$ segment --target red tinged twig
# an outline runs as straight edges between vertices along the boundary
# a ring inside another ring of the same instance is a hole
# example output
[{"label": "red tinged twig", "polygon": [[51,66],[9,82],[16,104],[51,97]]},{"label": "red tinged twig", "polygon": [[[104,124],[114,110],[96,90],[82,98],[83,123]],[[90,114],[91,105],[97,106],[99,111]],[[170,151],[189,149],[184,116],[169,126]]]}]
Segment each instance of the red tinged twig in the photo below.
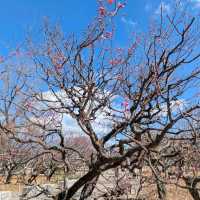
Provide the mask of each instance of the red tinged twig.
[{"label": "red tinged twig", "polygon": [[101,16],[105,16],[106,14],[106,9],[105,8],[101,6],[100,8],[99,6],[99,13]]},{"label": "red tinged twig", "polygon": [[114,0],[108,0],[106,1],[110,4],[114,3]]}]

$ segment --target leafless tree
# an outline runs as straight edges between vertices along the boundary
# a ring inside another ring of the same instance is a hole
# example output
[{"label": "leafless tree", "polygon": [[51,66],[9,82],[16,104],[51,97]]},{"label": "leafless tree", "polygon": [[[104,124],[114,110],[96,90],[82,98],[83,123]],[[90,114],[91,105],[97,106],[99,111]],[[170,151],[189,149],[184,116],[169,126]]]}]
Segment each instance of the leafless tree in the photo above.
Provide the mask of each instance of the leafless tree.
[{"label": "leafless tree", "polygon": [[[166,199],[166,185],[173,182],[165,176],[169,169],[174,167],[181,169],[186,155],[176,146],[177,142],[170,142],[185,137],[187,142],[191,141],[195,142],[198,137],[198,127],[199,119],[197,114],[200,108],[198,95],[196,91],[199,86],[200,70],[198,65],[200,56],[199,47],[200,34],[199,29],[199,16],[190,16],[182,6],[180,11],[176,4],[170,14],[161,10],[159,18],[152,22],[148,33],[139,35],[134,37],[127,48],[115,47],[114,43],[115,31],[114,21],[125,4],[115,1],[112,8],[106,6],[106,1],[99,1],[99,13],[82,37],[78,39],[73,35],[66,38],[58,26],[54,27],[45,25],[43,43],[37,47],[34,43],[29,42],[30,52],[35,68],[39,85],[32,86],[23,94],[26,102],[20,109],[23,114],[23,128],[13,129],[1,123],[1,129],[7,134],[12,135],[13,139],[23,144],[33,144],[39,146],[37,160],[40,154],[51,154],[53,159],[63,166],[65,177],[73,167],[69,154],[78,158],[88,169],[69,189],[66,184],[57,196],[59,200],[69,200],[81,189],[80,199],[86,199],[91,196],[101,175],[111,169],[121,167],[134,175],[136,170],[140,170],[146,167],[152,174],[154,183],[157,187],[158,199]],[[91,151],[86,157],[82,149],[72,146],[68,142],[71,132],[63,129],[63,117],[70,116],[76,123],[82,135],[90,139]],[[190,181],[185,177],[186,183],[193,195],[197,190],[191,190]],[[168,149],[168,144],[173,145]],[[191,186],[196,185],[196,180]],[[174,184],[181,186],[176,181]]]}]

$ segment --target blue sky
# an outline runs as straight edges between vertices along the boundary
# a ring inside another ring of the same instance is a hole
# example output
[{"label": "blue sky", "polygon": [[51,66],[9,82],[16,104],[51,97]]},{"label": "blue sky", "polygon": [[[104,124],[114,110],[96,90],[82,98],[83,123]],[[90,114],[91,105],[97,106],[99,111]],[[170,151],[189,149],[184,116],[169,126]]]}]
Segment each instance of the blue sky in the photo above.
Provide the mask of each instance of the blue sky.
[{"label": "blue sky", "polygon": [[[38,35],[42,35],[40,31],[45,18],[48,17],[51,23],[59,23],[66,34],[74,33],[80,35],[86,28],[89,23],[91,23],[97,14],[98,8],[97,0],[5,0],[7,1],[0,0],[0,56],[7,54],[11,50],[25,41],[25,37],[28,31],[31,33],[33,38],[37,38]],[[120,47],[126,46],[132,32],[142,32],[148,29],[148,24],[152,17],[156,17],[159,7],[162,3],[164,12],[170,12],[171,8],[171,2],[175,2],[175,0],[126,0],[127,4],[124,9],[122,9],[118,18],[118,34],[115,40],[115,44]],[[192,12],[200,12],[200,0],[181,0],[181,2],[185,3],[190,1]]]},{"label": "blue sky", "polygon": [[[97,11],[97,5],[96,0],[5,0],[7,1],[0,0],[1,5],[0,8],[0,51],[4,51],[4,48],[10,48],[15,46],[23,41],[27,32],[31,32],[33,36],[38,34],[45,16],[48,17],[52,23],[56,22],[60,23],[65,32],[68,33],[74,32],[80,34],[92,20],[95,16]],[[143,30],[147,28],[148,22],[152,15],[155,15],[156,11],[158,8],[161,2],[160,0],[127,0],[128,3],[121,13],[120,20],[121,33],[118,38],[119,42],[127,33],[127,37],[133,30]],[[200,7],[200,0],[182,0],[182,2],[191,1],[194,7]],[[170,8],[169,0],[162,1],[165,7],[168,12]]]},{"label": "blue sky", "polygon": [[[56,22],[60,23],[65,32],[69,33],[74,32],[80,34],[92,20],[95,16],[97,11],[97,5],[96,0],[5,0],[7,1],[0,0],[1,5],[0,8],[0,50],[3,50],[4,47],[8,48],[13,47],[23,41],[27,32],[30,31],[34,35],[38,34],[45,16],[48,17],[52,23]],[[121,33],[128,33],[133,30],[137,28],[144,29],[147,25],[148,20],[158,7],[161,2],[158,0],[128,0],[128,4],[125,9],[121,12],[121,16],[120,20],[121,26]],[[168,1],[165,1],[167,6]]]},{"label": "blue sky", "polygon": [[[27,32],[31,33],[33,38],[38,38],[36,37],[42,33],[40,32],[44,18],[48,17],[51,23],[60,23],[65,33],[69,34],[73,32],[78,35],[82,33],[97,14],[98,5],[96,0],[5,0],[7,1],[0,0],[0,56],[7,54],[11,50],[22,43],[25,39]],[[126,45],[132,32],[142,32],[148,29],[148,25],[151,18],[155,17],[161,3],[162,2],[165,12],[170,12],[171,6],[170,2],[174,2],[176,0],[127,0],[127,4],[124,9],[122,9],[118,18],[118,35],[115,39],[115,44],[120,47]],[[192,10],[192,12],[200,12],[200,0],[180,0],[184,3],[190,1]]]}]

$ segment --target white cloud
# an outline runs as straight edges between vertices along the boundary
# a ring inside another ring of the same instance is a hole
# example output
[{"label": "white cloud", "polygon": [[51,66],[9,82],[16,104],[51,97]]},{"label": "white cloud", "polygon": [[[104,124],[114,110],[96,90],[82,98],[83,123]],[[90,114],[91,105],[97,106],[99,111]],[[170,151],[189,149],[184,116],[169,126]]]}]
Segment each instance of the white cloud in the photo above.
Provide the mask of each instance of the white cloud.
[{"label": "white cloud", "polygon": [[131,19],[127,19],[127,18],[123,16],[122,18],[121,16],[121,20],[124,24],[134,27],[137,25],[137,22],[136,22]]},{"label": "white cloud", "polygon": [[[95,132],[99,134],[99,135],[103,135],[111,130],[111,126],[112,124],[111,120],[110,120],[106,117],[104,113],[102,113],[98,112],[97,115],[98,117],[93,121],[92,122],[92,126]],[[65,132],[67,134],[72,134],[70,133],[77,134],[82,134],[83,132],[75,119],[73,119],[70,115],[66,114],[64,114],[62,124],[63,128],[62,126],[63,132]]]},{"label": "white cloud", "polygon": [[[64,105],[69,106],[73,106],[73,104],[71,100],[67,97],[65,92],[63,91],[59,91],[53,94],[52,92],[48,91],[47,92],[41,93],[38,98],[41,99],[42,104],[44,104],[42,107],[48,106],[53,108],[57,108],[58,110],[62,107],[59,102],[58,99],[60,99]],[[112,122],[106,114],[108,112],[108,108],[106,107],[103,109],[105,110],[97,111],[96,115],[96,119],[92,121],[92,126],[94,129],[94,131],[100,135],[104,135],[106,133],[110,130],[111,130]],[[62,122],[62,129],[65,134],[82,134],[83,132],[75,119],[73,118],[68,114],[63,114]],[[77,95],[81,96],[83,91],[82,90],[77,88]],[[99,98],[101,98],[101,94],[99,94]],[[95,107],[95,103],[94,101],[94,105]],[[44,119],[47,120],[47,119],[48,118]]]},{"label": "white cloud", "polygon": [[[123,112],[124,108],[122,108],[121,101],[124,101],[119,99],[119,97],[115,97],[120,101],[115,102],[114,104],[115,112],[106,107],[96,113],[96,117],[92,122],[91,124],[94,130],[100,137],[104,135],[109,132],[112,128],[113,122],[112,115],[115,114],[116,118],[116,120],[120,120],[120,116],[124,114],[118,114]],[[46,106],[47,104],[51,107],[59,109],[60,105],[61,104],[57,101],[57,97],[63,100],[61,101],[67,106],[71,104],[73,104],[72,103],[66,95],[64,91],[59,91],[54,94],[52,92],[48,91],[41,94],[40,98],[45,101],[46,99]],[[68,114],[64,113],[63,116],[61,123],[63,133],[70,136],[74,134],[75,135],[81,135],[84,133],[83,132],[75,119]],[[179,113],[184,110],[184,108],[187,106],[187,102],[183,99],[181,100],[171,101],[171,105],[170,106],[174,115],[178,114]],[[159,115],[161,117],[166,117],[167,115],[167,106],[168,105],[164,104],[160,106],[161,111]],[[111,115],[110,117],[107,115],[108,111]],[[154,111],[155,113],[159,110],[155,109]],[[100,97],[101,99],[101,95],[97,95]],[[80,91],[79,90],[81,96],[81,89]],[[44,119],[47,120],[47,118]],[[119,112],[116,111],[118,110]]]},{"label": "white cloud", "polygon": [[[187,106],[187,102],[183,99],[181,100],[171,101],[170,105],[171,111],[172,109],[172,114],[176,115],[177,114],[183,111],[186,106]],[[160,106],[161,111],[159,115],[162,117],[166,117],[168,115],[168,111],[167,104],[164,104]],[[155,109],[155,113],[156,112],[159,110]]]},{"label": "white cloud", "polygon": [[170,13],[171,9],[170,5],[164,2],[161,2],[158,7],[155,11],[155,14],[158,15],[161,13],[161,9],[163,13]]}]

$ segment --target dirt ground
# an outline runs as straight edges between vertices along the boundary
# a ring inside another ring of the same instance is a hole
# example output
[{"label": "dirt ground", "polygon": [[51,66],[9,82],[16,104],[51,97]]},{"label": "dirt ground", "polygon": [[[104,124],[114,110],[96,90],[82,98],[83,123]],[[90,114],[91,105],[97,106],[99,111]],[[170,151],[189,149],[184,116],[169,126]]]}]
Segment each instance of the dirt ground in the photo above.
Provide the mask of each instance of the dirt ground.
[{"label": "dirt ground", "polygon": [[[173,185],[167,187],[167,200],[193,200],[191,196],[187,190],[183,189],[181,189]],[[12,179],[10,184],[5,184],[3,183],[3,179],[4,178],[0,177],[0,191],[6,191],[17,192],[21,192],[24,186],[22,183],[19,183],[19,180],[15,175]],[[155,200],[157,199],[156,192],[156,187],[152,186],[143,189],[146,191],[143,193],[145,193],[144,197],[145,197],[149,200]],[[43,184],[48,182],[47,181],[45,177],[41,176],[39,178],[38,176],[37,183]],[[53,182],[55,183],[57,182],[59,178],[58,177],[54,177],[51,182],[52,184]]]},{"label": "dirt ground", "polygon": [[[23,182],[22,181],[19,177],[15,176],[12,177],[10,183],[8,184],[6,184],[2,181],[4,180],[3,177],[0,176],[0,191],[6,191],[17,192],[21,192],[24,186]],[[54,183],[58,183],[59,181],[59,177],[53,177],[51,181],[52,182],[48,182],[45,176],[42,175],[36,178],[36,180],[37,184],[41,184]]]},{"label": "dirt ground", "polygon": [[[167,196],[166,200],[193,200],[193,199],[190,194],[187,190],[178,188],[175,186],[171,186],[167,187]],[[157,195],[155,188],[151,188],[151,191],[150,188],[148,188],[149,192],[145,193],[147,194],[145,195],[148,200],[156,200],[157,198],[156,193]]]}]

